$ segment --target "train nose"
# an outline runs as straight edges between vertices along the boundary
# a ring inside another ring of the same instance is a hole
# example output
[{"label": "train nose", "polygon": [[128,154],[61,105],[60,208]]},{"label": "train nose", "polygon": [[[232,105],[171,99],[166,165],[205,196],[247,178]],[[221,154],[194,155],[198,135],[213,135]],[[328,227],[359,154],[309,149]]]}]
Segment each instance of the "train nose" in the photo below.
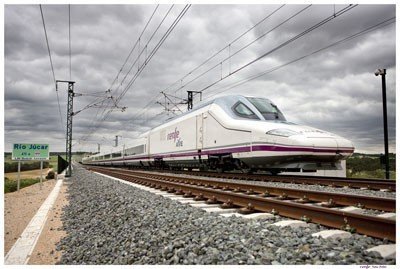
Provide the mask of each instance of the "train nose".
[{"label": "train nose", "polygon": [[337,153],[343,155],[351,155],[354,151],[354,146],[352,142],[348,140],[341,137],[335,137],[334,139],[336,140],[337,146]]},{"label": "train nose", "polygon": [[317,153],[334,153],[338,155],[346,156],[353,153],[354,151],[354,147],[351,141],[348,140],[338,136],[330,135],[326,135],[328,136],[320,137],[308,137],[308,140],[313,144],[314,150]]},{"label": "train nose", "polygon": [[330,133],[326,133],[321,131],[304,131],[297,138],[303,141],[308,141],[304,143],[312,147],[315,154],[322,153],[327,153],[331,154],[334,153],[337,155],[346,156],[351,155],[354,151],[354,147],[351,141],[348,140],[336,135]]}]

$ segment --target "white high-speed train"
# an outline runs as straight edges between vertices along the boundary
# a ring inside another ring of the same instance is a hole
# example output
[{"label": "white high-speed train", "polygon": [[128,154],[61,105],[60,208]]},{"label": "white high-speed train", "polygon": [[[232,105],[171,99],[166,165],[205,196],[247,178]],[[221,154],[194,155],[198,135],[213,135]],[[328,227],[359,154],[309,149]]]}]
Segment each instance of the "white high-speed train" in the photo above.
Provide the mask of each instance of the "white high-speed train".
[{"label": "white high-speed train", "polygon": [[276,105],[269,100],[264,98],[233,95],[217,98],[179,116],[143,134],[130,146],[112,153],[97,154],[83,159],[84,164],[112,166],[127,166],[160,167],[172,169],[192,168],[226,170],[238,169],[247,170],[264,170],[276,173],[287,171],[300,171],[333,170],[340,169],[340,161],[352,155],[354,148],[352,142],[334,134],[307,126],[298,125],[287,121]]}]

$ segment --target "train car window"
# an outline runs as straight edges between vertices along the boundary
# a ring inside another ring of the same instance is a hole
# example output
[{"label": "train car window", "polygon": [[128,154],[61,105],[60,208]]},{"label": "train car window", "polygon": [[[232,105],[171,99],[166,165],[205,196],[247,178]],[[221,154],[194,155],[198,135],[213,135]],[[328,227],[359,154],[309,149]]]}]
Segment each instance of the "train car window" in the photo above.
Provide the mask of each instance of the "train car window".
[{"label": "train car window", "polygon": [[259,119],[255,113],[249,108],[244,104],[241,102],[237,102],[232,108],[232,109],[237,116],[252,119]]},{"label": "train car window", "polygon": [[125,150],[125,154],[128,156],[133,155],[140,154],[144,153],[145,149],[145,145],[138,145],[140,146],[133,147]]},{"label": "train car window", "polygon": [[120,152],[116,153],[114,153],[112,154],[112,158],[119,157],[121,157],[122,156]]},{"label": "train car window", "polygon": [[277,106],[265,99],[261,98],[247,98],[257,109],[263,116],[265,120],[273,120],[286,121],[285,117],[284,116]]}]

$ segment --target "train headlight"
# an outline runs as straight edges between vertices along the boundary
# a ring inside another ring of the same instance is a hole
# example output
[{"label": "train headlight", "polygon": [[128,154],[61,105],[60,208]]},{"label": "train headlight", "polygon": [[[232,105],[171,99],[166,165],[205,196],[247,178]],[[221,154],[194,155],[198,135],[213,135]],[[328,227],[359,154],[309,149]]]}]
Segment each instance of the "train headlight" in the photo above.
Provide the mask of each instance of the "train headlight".
[{"label": "train headlight", "polygon": [[299,133],[292,130],[286,129],[274,129],[267,132],[265,134],[278,136],[289,137],[294,135],[298,135]]}]

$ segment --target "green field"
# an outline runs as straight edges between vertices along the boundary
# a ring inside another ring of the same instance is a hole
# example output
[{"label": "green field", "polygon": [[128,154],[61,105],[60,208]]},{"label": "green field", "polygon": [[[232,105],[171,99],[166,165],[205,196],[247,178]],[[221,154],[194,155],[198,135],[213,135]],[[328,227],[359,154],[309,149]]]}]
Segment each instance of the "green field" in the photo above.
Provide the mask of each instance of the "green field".
[{"label": "green field", "polygon": [[[57,171],[58,155],[50,155],[49,163],[49,167],[52,168],[53,168],[54,171]],[[12,163],[17,161],[11,161],[11,154],[9,153],[5,153],[4,158],[4,162],[7,163]],[[25,161],[21,163],[25,163],[29,164],[37,162],[38,161]],[[65,159],[65,155],[60,155],[61,157]]]},{"label": "green field", "polygon": [[[9,179],[5,177],[4,180],[4,191],[5,193],[12,192],[17,190],[17,182],[16,180],[12,180],[12,178]],[[20,183],[20,188],[22,188],[38,183],[40,180],[37,178],[24,178],[23,176],[24,172],[21,172],[22,177]],[[49,168],[53,168],[53,171],[57,171],[58,156],[56,155],[51,155],[49,161],[45,161],[49,163]],[[9,153],[4,155],[4,159],[5,169],[7,165],[14,165],[18,162],[11,160],[11,154]],[[21,168],[25,166],[28,167],[31,165],[36,163],[36,166],[40,167],[39,164],[41,162],[35,161],[23,161],[25,162],[21,162]],[[61,157],[65,158],[65,155],[61,155]],[[29,175],[26,177],[30,177],[29,173],[25,173]],[[48,176],[44,173],[44,177]]]},{"label": "green field", "polygon": [[[349,172],[348,168],[347,170],[347,177],[350,178],[365,178],[384,179],[385,177],[385,170],[381,169],[376,170],[372,171],[362,171],[354,173]],[[390,179],[396,179],[396,172],[394,171],[389,171]]]},{"label": "green field", "polygon": [[[17,181],[13,180],[9,180],[6,178],[4,182],[4,193],[7,193],[17,191]],[[30,186],[39,182],[40,182],[40,179],[22,179],[20,182],[20,189]],[[45,182],[45,179],[44,180]]]},{"label": "green field", "polygon": [[[355,153],[354,155],[346,160],[347,177],[352,178],[370,178],[385,179],[385,174],[384,165],[380,161],[380,154],[363,154]],[[396,179],[396,154],[389,154],[389,165],[390,179]]]}]

